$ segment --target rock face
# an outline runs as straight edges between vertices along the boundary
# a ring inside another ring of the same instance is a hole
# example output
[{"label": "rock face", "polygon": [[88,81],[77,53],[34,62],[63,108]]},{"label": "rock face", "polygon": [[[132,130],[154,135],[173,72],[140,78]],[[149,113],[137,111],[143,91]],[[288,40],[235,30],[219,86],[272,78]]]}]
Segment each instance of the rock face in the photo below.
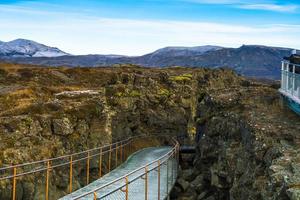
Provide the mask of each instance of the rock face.
[{"label": "rock face", "polygon": [[[205,74],[213,73],[210,71],[179,68],[162,70],[153,70],[134,67],[73,69],[65,68],[40,68],[36,67],[2,64],[0,71],[0,147],[0,167],[58,156],[81,151],[108,143],[116,139],[141,134],[195,134],[193,117],[195,112],[194,97],[195,90],[194,86],[193,73]],[[18,185],[19,197],[30,199],[41,199],[44,187],[42,183],[38,186],[33,186],[29,181],[21,185]],[[57,181],[51,185],[51,191],[56,191],[54,198],[63,195],[68,189],[68,177],[63,172],[57,171]],[[6,193],[5,186],[0,184],[0,199],[10,198],[10,192]],[[83,185],[84,181],[79,182],[77,188]],[[81,170],[78,174],[85,172]]]},{"label": "rock face", "polygon": [[[184,134],[190,139],[183,142],[191,144],[195,141],[197,148],[196,156],[187,157],[188,163],[182,163],[182,172],[170,196],[174,199],[233,199],[299,199],[299,175],[299,118],[278,105],[280,101],[276,89],[268,85],[247,80],[228,70],[221,69],[215,70],[183,68],[149,69],[128,65],[111,68],[44,68],[0,63],[0,166],[4,166],[58,156],[93,148],[120,138],[141,134]],[[41,199],[44,188],[42,182],[39,186],[32,184],[37,180],[31,180],[17,186],[19,197],[23,199]],[[53,176],[55,180],[50,187],[55,199],[68,191],[68,176],[62,171],[56,171]],[[3,189],[6,184],[0,184],[0,199],[7,199],[11,194]],[[77,180],[73,189],[83,186],[85,180]],[[79,175],[85,173],[83,169],[75,171]]]},{"label": "rock face", "polygon": [[[299,192],[299,157],[300,127],[299,116],[286,109],[280,105],[280,101],[277,91],[266,85],[262,84],[248,84],[242,83],[241,87],[220,90],[210,89],[202,93],[201,98],[198,99],[197,116],[197,132],[199,135],[199,139],[197,143],[197,153],[195,157],[193,165],[194,173],[199,175],[203,181],[197,181],[197,186],[204,189],[198,192],[196,188],[191,186],[192,191],[185,190],[181,195],[178,195],[179,199],[183,199],[196,191],[197,195],[193,199],[228,199],[232,200],[245,199],[273,199],[300,199]],[[182,177],[187,180],[187,176],[183,174]]]}]

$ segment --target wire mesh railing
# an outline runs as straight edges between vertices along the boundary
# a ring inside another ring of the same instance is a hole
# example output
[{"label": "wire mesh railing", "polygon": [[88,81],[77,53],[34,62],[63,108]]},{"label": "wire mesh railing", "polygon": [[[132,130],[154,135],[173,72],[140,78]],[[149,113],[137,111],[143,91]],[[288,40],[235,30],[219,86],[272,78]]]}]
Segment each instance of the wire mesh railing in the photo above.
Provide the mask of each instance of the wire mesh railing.
[{"label": "wire mesh railing", "polygon": [[[40,196],[36,197],[36,199],[43,199],[47,200],[52,199],[57,199],[67,193],[70,193],[80,188],[101,177],[120,165],[127,159],[130,154],[146,146],[140,144],[142,140],[146,140],[153,141],[153,138],[158,136],[147,136],[143,135],[133,137],[100,147],[76,153],[48,159],[10,166],[0,168],[0,194],[3,193],[10,197],[5,199],[10,199],[14,200],[23,198],[17,195],[19,195],[18,187],[26,184],[37,184],[40,191],[33,191]],[[55,181],[59,183],[61,188],[65,188],[61,193],[53,195],[56,192],[51,192]]]},{"label": "wire mesh railing", "polygon": [[158,200],[167,198],[176,180],[178,171],[179,153],[179,143],[173,138],[174,145],[172,149],[164,155],[159,158],[112,181],[75,197],[69,198],[67,199],[78,200],[98,199],[109,200],[129,200],[139,200],[143,199],[147,200],[158,199]]}]

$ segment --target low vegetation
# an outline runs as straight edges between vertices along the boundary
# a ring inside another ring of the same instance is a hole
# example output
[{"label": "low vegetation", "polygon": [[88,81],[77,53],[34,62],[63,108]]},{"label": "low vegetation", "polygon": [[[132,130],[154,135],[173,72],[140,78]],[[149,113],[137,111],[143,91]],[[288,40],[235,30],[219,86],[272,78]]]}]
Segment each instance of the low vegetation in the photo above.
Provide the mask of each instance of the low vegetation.
[{"label": "low vegetation", "polygon": [[191,74],[181,74],[183,75],[175,76],[171,76],[169,79],[169,80],[179,82],[188,82],[192,80],[193,75]]}]

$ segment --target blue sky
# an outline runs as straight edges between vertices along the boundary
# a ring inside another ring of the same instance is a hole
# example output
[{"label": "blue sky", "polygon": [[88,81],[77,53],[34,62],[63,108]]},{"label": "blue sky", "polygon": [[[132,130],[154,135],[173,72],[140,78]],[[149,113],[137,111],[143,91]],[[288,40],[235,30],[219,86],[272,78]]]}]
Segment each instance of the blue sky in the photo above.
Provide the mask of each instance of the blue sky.
[{"label": "blue sky", "polygon": [[294,0],[176,0],[51,0],[36,0],[28,1],[8,0],[0,1],[0,40],[9,41],[18,38],[24,38],[34,40],[51,46],[55,46],[72,54],[112,54],[141,55],[165,46],[196,46],[210,44],[231,47],[236,47],[246,44],[255,44],[288,47],[300,49],[300,0]]}]

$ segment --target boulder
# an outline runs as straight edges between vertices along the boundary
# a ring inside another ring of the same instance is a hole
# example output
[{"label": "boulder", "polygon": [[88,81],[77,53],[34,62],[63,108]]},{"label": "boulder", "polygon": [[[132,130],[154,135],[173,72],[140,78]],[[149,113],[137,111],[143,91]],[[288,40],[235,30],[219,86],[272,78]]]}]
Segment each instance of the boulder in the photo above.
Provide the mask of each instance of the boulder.
[{"label": "boulder", "polygon": [[177,181],[178,186],[184,191],[186,191],[190,185],[189,182],[188,182],[181,178],[180,177]]},{"label": "boulder", "polygon": [[182,178],[187,181],[190,182],[194,179],[193,169],[185,169],[187,170],[183,170],[182,173]]},{"label": "boulder", "polygon": [[53,133],[56,135],[60,135],[65,136],[69,135],[73,133],[73,127],[70,120],[68,120],[70,119],[65,117],[61,119],[54,119],[52,120],[53,128]]},{"label": "boulder", "polygon": [[198,195],[197,200],[203,200],[206,195],[207,197],[207,192],[206,191],[202,192],[202,193]]}]

